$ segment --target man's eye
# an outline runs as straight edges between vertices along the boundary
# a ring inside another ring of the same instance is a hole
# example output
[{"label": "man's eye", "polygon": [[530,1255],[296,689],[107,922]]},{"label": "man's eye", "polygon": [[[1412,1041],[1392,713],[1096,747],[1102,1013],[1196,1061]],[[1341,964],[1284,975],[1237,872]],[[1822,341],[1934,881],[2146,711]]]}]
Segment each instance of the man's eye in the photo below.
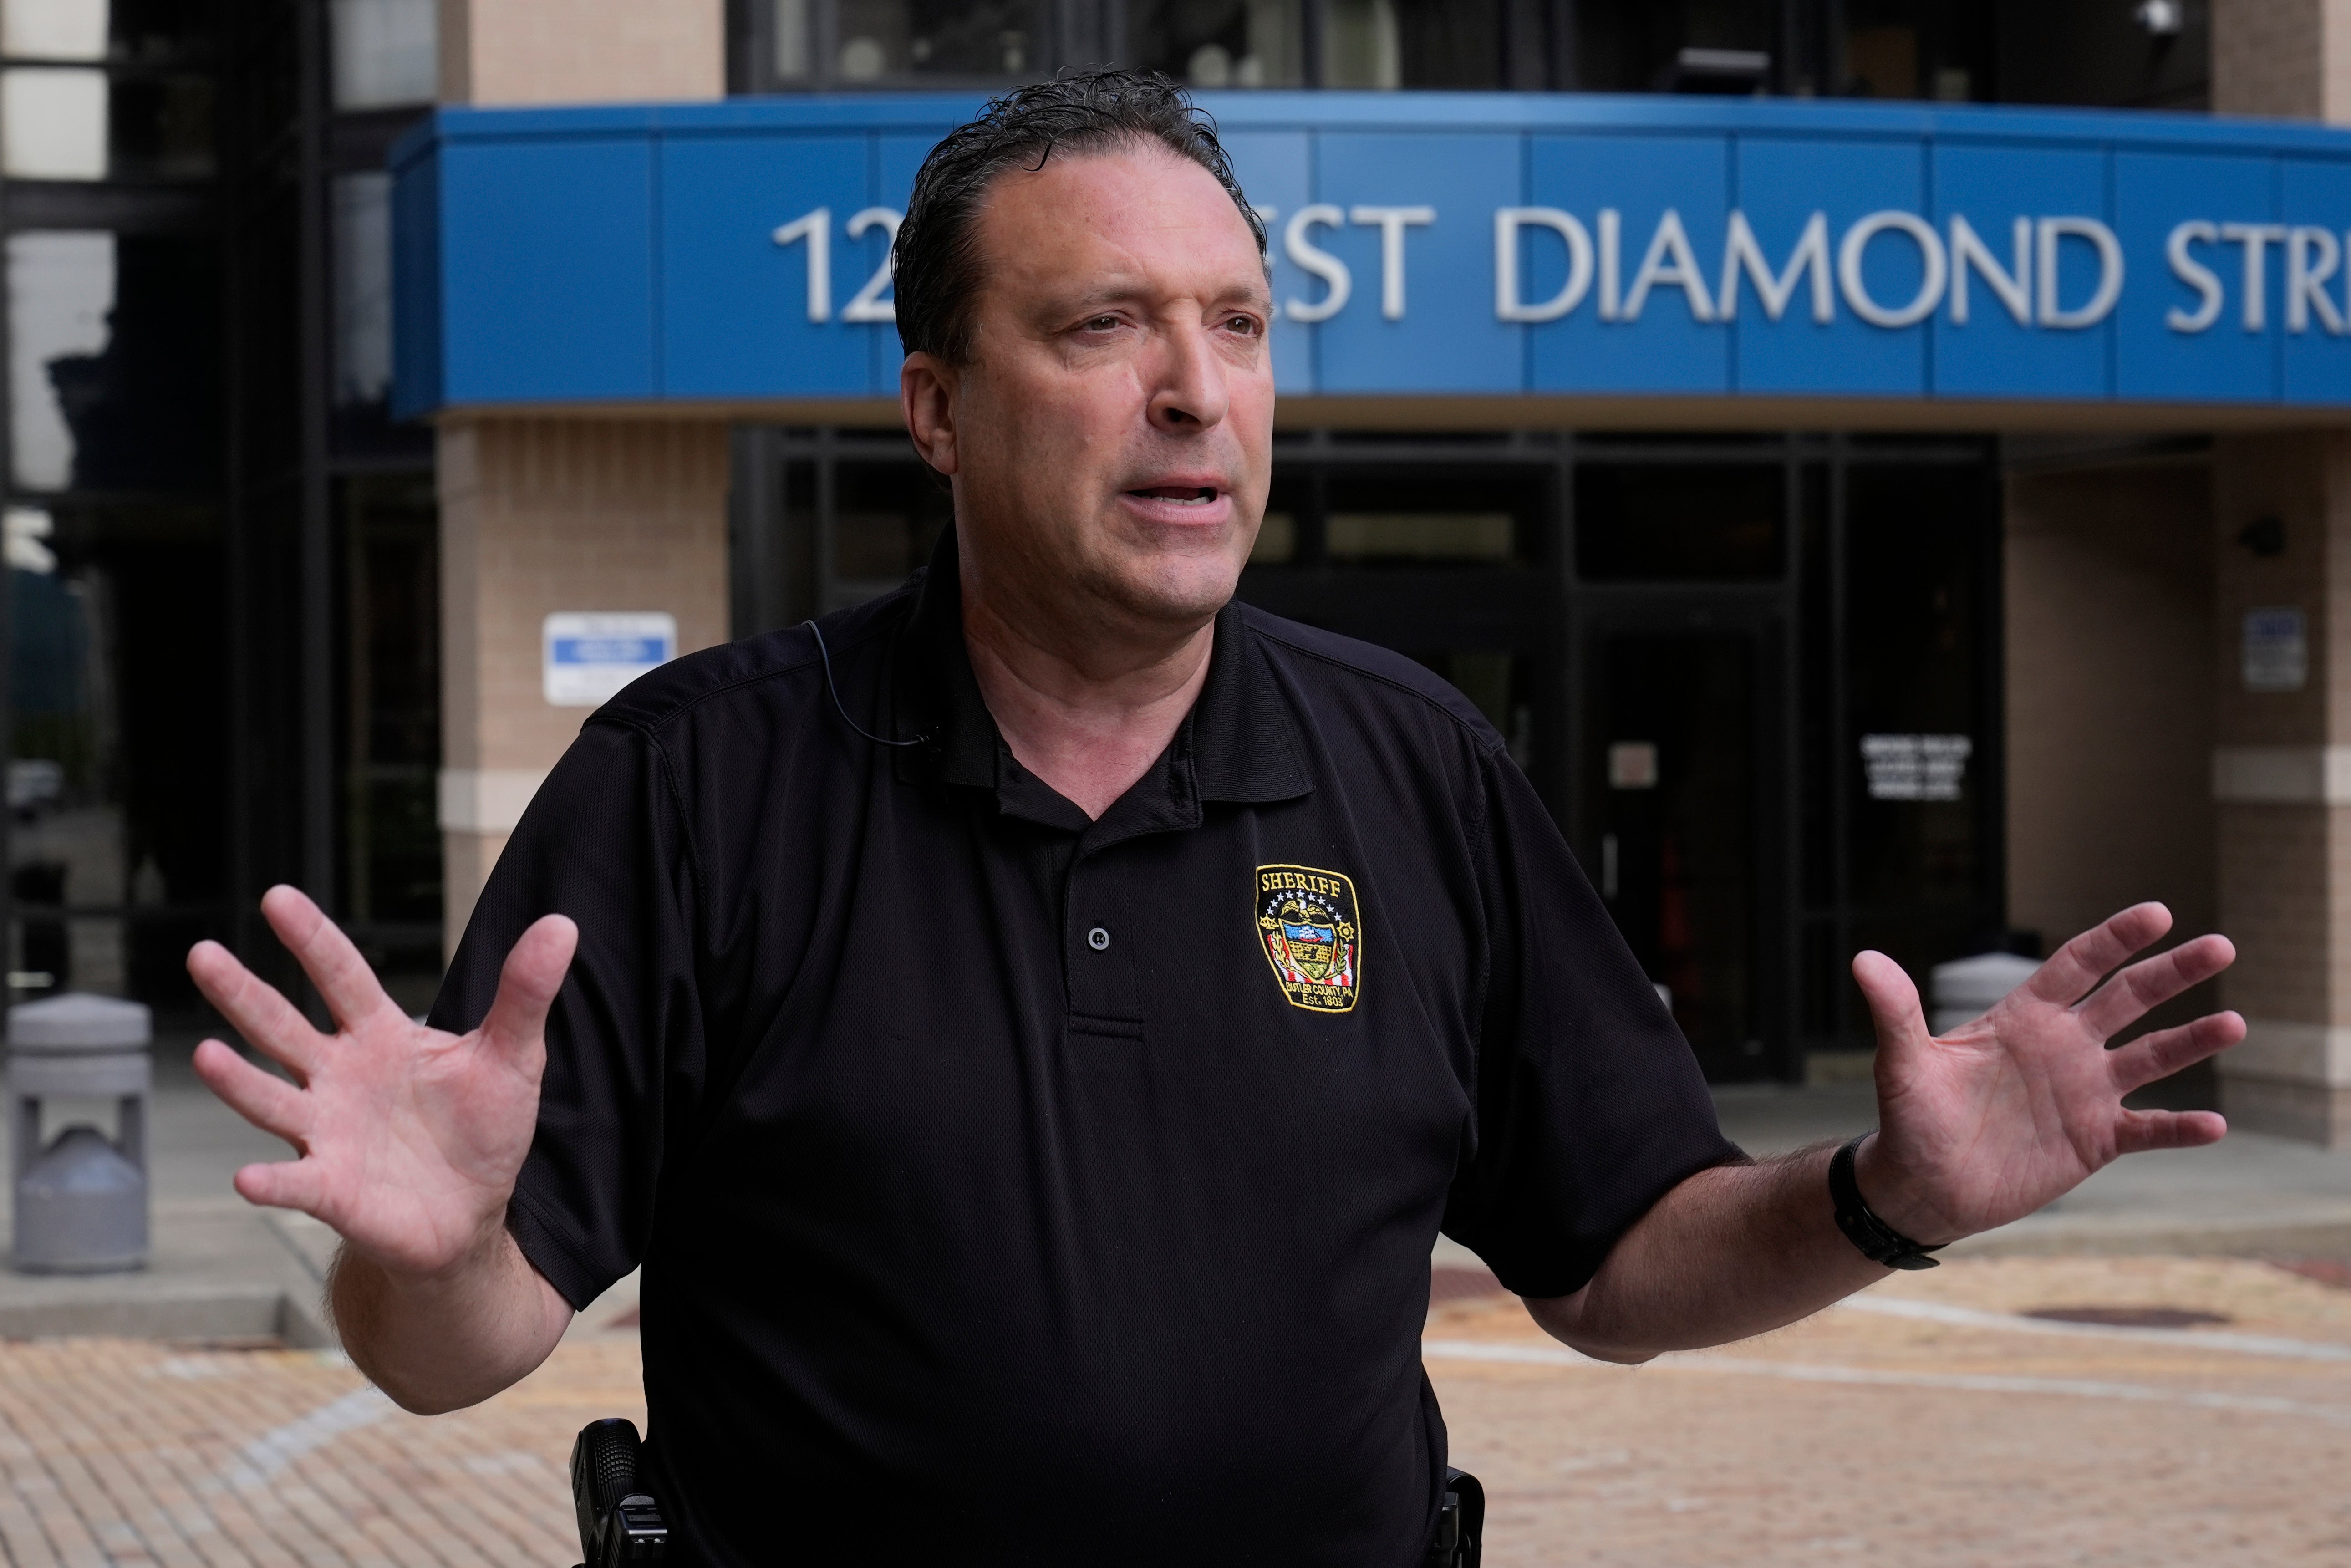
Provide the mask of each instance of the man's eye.
[{"label": "man's eye", "polygon": [[1246,315],[1237,315],[1228,319],[1227,325],[1229,329],[1244,335],[1254,336],[1263,331],[1262,325],[1256,318]]},{"label": "man's eye", "polygon": [[1113,315],[1103,315],[1089,319],[1082,324],[1086,330],[1109,330],[1118,326],[1118,318]]}]

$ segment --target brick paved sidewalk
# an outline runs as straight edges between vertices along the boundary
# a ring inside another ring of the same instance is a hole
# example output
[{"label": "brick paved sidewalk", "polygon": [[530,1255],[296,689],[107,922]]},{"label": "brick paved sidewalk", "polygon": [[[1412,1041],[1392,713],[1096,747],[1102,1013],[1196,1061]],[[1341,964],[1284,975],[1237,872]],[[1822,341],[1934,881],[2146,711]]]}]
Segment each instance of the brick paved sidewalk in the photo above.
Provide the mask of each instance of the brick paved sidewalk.
[{"label": "brick paved sidewalk", "polygon": [[[1970,1260],[1890,1281],[1852,1306],[1756,1342],[1634,1369],[1606,1368],[1560,1354],[1506,1298],[1446,1301],[1431,1313],[1429,1366],[1447,1409],[1458,1459],[1486,1479],[1494,1499],[1488,1561],[1495,1568],[1764,1568],[2111,1565],[2289,1568],[2351,1561],[2351,1292],[2253,1261],[2179,1259]],[[573,1339],[535,1376],[477,1409],[428,1420],[400,1414],[333,1356],[97,1340],[0,1343],[0,1559],[16,1568],[146,1563],[564,1568],[578,1556],[564,1469],[570,1435],[595,1416],[642,1414],[634,1337],[611,1333]],[[2111,1324],[2151,1321],[2227,1320],[2154,1333]],[[2065,1322],[2016,1315],[2055,1307]]]}]

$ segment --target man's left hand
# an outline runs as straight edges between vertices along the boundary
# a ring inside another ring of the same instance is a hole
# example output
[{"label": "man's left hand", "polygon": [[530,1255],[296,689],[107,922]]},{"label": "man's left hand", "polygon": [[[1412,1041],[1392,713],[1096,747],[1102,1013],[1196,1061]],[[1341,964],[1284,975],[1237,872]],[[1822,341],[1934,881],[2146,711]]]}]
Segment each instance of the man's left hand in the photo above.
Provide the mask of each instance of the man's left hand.
[{"label": "man's left hand", "polygon": [[1879,1042],[1876,1065],[1881,1130],[1859,1153],[1856,1174],[1865,1199],[1883,1219],[1917,1242],[1934,1246],[2007,1223],[2040,1209],[2123,1154],[2213,1144],[2226,1132],[2218,1113],[2126,1109],[2124,1095],[2241,1041],[2246,1026],[2235,1012],[2214,1013],[2109,1051],[2105,1041],[2155,1007],[2222,971],[2236,956],[2227,938],[2210,934],[2107,975],[2168,931],[2172,917],[2161,904],[2133,905],[2072,940],[1992,1009],[1940,1038],[1930,1035],[1915,985],[1894,960],[1873,951],[1857,956],[1853,970],[1873,1013]]}]

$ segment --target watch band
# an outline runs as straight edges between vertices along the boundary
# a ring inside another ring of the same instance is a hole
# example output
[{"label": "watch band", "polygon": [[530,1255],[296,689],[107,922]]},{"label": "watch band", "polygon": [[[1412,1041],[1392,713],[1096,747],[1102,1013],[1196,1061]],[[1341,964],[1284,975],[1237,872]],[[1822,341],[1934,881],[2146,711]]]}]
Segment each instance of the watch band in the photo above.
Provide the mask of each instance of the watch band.
[{"label": "watch band", "polygon": [[1868,1207],[1858,1187],[1855,1166],[1858,1146],[1872,1134],[1865,1133],[1844,1144],[1832,1157],[1827,1176],[1837,1227],[1865,1256],[1886,1267],[1903,1270],[1923,1270],[1938,1266],[1938,1260],[1928,1255],[1942,1249],[1921,1245],[1889,1226]]}]

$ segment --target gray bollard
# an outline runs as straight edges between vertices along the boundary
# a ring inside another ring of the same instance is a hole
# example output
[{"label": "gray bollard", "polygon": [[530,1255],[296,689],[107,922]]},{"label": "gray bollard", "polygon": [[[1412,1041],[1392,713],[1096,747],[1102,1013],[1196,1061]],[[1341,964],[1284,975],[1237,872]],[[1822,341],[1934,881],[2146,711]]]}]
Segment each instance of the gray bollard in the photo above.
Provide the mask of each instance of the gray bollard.
[{"label": "gray bollard", "polygon": [[1936,966],[1932,971],[1929,1029],[1938,1035],[1980,1016],[2029,977],[2040,966],[2040,960],[1997,951]]},{"label": "gray bollard", "polygon": [[[6,1093],[12,1114],[14,1223],[12,1264],[22,1272],[103,1272],[143,1268],[149,1258],[148,1113],[152,1078],[148,1050],[152,1032],[149,1009],[139,1003],[70,992],[8,1009]],[[84,1124],[66,1128],[43,1149],[39,1141],[42,1103],[67,1097],[114,1099],[119,1105],[119,1142]]]}]

